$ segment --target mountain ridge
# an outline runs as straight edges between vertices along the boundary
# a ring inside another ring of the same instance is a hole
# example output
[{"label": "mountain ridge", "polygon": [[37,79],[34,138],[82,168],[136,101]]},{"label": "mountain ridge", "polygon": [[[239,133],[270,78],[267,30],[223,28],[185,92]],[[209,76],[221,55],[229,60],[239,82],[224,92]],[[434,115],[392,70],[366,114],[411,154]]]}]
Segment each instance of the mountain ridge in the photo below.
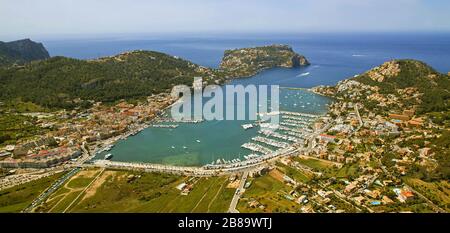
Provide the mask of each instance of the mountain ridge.
[{"label": "mountain ridge", "polygon": [[[168,91],[175,85],[183,84],[191,86],[194,77],[203,77],[204,84],[223,84],[227,79],[244,77],[259,72],[264,69],[278,66],[287,67],[295,67],[301,64],[308,64],[306,58],[294,52],[289,46],[283,45],[258,47],[249,50],[257,50],[256,62],[244,63],[252,72],[250,74],[247,69],[231,69],[227,66],[216,69],[201,66],[187,60],[160,52],[140,50],[125,52],[116,55],[89,60],[83,60],[58,56],[35,62],[25,64],[21,66],[11,66],[0,69],[0,83],[6,90],[0,94],[0,101],[16,101],[31,102],[49,108],[73,108],[79,106],[87,106],[93,102],[112,102],[121,99],[136,99]],[[271,56],[266,58],[264,50],[271,50]],[[227,57],[233,59],[233,55]]]},{"label": "mountain ridge", "polygon": [[0,66],[11,65],[22,65],[28,62],[37,60],[41,60],[50,58],[49,54],[42,43],[35,42],[27,38],[28,39],[24,39],[8,42],[0,42]]}]

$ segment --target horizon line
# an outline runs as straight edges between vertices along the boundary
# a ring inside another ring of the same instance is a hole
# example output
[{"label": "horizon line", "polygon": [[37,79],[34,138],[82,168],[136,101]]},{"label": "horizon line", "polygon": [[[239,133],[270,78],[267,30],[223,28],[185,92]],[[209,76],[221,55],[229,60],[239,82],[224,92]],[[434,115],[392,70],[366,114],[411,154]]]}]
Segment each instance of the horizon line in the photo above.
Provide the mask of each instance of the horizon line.
[{"label": "horizon line", "polygon": [[[366,30],[331,31],[321,31],[316,31],[198,31],[164,32],[122,32],[100,33],[73,33],[43,34],[18,35],[14,36],[4,35],[0,35],[0,41],[8,42],[25,39],[38,40],[87,39],[123,39],[123,37],[138,37],[151,36],[155,39],[159,39],[156,37],[164,37],[160,39],[168,39],[167,36],[181,36],[185,38],[204,38],[222,36],[229,39],[234,37],[245,36],[259,36],[263,35],[268,36],[290,36],[313,35],[347,35],[351,34],[370,35],[395,35],[402,34],[406,35],[410,34],[421,35],[443,35],[450,34],[450,30],[403,30],[372,30],[374,31]],[[128,38],[131,39],[141,39],[139,38]]]}]

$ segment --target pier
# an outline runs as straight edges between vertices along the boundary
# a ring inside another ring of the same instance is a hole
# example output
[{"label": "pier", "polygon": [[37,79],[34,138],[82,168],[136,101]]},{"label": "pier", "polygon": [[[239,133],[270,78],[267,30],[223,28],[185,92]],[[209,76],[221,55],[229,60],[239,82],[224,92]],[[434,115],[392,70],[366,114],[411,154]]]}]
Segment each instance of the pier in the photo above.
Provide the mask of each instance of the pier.
[{"label": "pier", "polygon": [[272,131],[268,130],[261,130],[257,133],[259,133],[263,135],[285,140],[288,141],[295,142],[299,141],[297,140],[299,139],[293,136],[285,135]]},{"label": "pier", "polygon": [[246,143],[241,146],[242,147],[249,150],[256,152],[258,152],[264,154],[269,154],[273,152],[272,150],[266,147],[253,143],[249,142],[250,143]]},{"label": "pier", "polygon": [[154,124],[152,125],[151,126],[151,127],[156,128],[176,128],[180,125],[169,124],[171,125],[159,124]]},{"label": "pier", "polygon": [[271,139],[264,137],[258,136],[251,139],[254,141],[259,142],[275,147],[282,148],[286,148],[290,145],[288,143],[276,141],[276,140]]}]

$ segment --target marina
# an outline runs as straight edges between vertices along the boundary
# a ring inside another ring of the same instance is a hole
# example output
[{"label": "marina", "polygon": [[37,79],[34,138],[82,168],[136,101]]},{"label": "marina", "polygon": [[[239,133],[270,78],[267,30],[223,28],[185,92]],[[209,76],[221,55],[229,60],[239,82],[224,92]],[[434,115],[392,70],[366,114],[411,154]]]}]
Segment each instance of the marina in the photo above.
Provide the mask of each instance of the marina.
[{"label": "marina", "polygon": [[258,142],[269,145],[275,147],[281,148],[285,148],[289,146],[289,144],[287,143],[281,142],[271,139],[264,137],[259,136],[252,138],[252,140]]},{"label": "marina", "polygon": [[[232,166],[273,154],[290,147],[294,144],[303,146],[306,139],[313,132],[312,126],[318,117],[326,113],[329,100],[327,97],[320,96],[303,89],[292,89],[282,88],[280,92],[280,111],[257,113],[257,120],[195,120],[189,119],[175,120],[171,118],[170,109],[162,112],[157,117],[146,124],[137,127],[126,135],[119,137],[123,140],[111,141],[115,146],[108,151],[99,149],[96,159],[104,159],[106,154],[110,153],[115,155],[109,160],[121,162],[140,162],[181,166]],[[234,80],[229,84],[251,84],[258,81],[258,76],[265,74],[262,72],[254,77],[247,79]],[[225,104],[224,108],[235,107],[235,104]],[[269,117],[279,118],[279,122],[271,121]]]},{"label": "marina", "polygon": [[242,147],[252,151],[253,152],[258,152],[264,154],[269,154],[273,152],[272,150],[268,148],[255,143],[246,143],[241,146]]},{"label": "marina", "polygon": [[262,134],[269,137],[274,137],[276,138],[285,140],[293,142],[298,142],[298,138],[293,136],[284,135],[279,133],[268,130],[260,130],[258,133]]}]

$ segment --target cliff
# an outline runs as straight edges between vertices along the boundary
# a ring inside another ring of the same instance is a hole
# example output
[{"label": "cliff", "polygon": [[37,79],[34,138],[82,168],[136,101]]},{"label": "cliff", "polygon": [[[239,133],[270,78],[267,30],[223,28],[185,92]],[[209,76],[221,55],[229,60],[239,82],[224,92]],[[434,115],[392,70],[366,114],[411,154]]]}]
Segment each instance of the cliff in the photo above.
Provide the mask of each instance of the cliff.
[{"label": "cliff", "polygon": [[303,56],[294,52],[292,48],[286,45],[270,45],[260,47],[236,49],[232,50],[226,50],[220,66],[221,69],[226,72],[228,77],[246,77],[254,75],[262,70],[277,67],[284,67],[288,68],[306,66],[310,64],[307,59]]}]

